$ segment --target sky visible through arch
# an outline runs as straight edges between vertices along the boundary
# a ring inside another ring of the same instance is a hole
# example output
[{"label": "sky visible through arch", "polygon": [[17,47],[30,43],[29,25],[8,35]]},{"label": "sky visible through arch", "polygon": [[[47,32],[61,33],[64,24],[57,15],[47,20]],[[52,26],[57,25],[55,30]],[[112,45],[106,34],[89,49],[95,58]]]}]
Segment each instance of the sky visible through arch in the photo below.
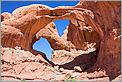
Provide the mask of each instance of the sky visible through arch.
[{"label": "sky visible through arch", "polygon": [[[2,1],[1,4],[1,13],[6,12],[12,13],[16,8],[29,5],[32,4],[43,4],[53,8],[59,6],[73,6],[77,4],[79,2],[77,1],[60,1],[56,0],[58,1]],[[51,55],[53,50],[50,46],[50,45],[46,39],[42,38],[40,40],[35,43],[34,42],[33,49],[34,49],[38,51],[42,51],[41,52],[45,53],[48,59],[51,59]],[[69,24],[69,20],[58,20],[54,21],[54,22],[58,31],[58,33],[60,36],[64,33],[63,32],[68,24]]]}]

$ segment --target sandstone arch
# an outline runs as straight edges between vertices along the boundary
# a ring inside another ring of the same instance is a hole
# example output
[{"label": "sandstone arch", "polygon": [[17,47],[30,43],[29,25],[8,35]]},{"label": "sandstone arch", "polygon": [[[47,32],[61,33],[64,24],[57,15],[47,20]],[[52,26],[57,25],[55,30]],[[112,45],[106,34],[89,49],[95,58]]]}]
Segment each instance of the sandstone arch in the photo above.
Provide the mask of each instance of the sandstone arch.
[{"label": "sandstone arch", "polygon": [[[67,18],[71,20],[72,21],[76,19],[78,19],[75,21],[79,20],[84,21],[83,16],[82,18],[82,14],[86,12],[87,11],[88,13],[88,10],[78,8],[78,10],[76,7],[76,9],[71,7],[62,9],[62,8],[58,7],[60,8],[51,9],[44,7],[40,5],[32,5],[28,6],[22,7],[18,9],[16,9],[13,13],[13,14],[11,18],[2,22],[2,33],[4,33],[6,32],[4,32],[6,28],[8,31],[9,29],[10,33],[8,35],[3,34],[3,38],[2,39],[2,46],[9,47],[15,48],[13,47],[18,46],[25,50],[32,50],[31,47],[32,39],[35,35],[40,29],[45,27],[48,24],[54,20],[61,19],[67,19]],[[9,35],[9,38],[14,37],[12,36],[18,37],[15,42],[15,39],[10,39],[12,41],[6,40],[9,42],[3,41],[8,38],[7,37]],[[15,33],[13,34],[12,35],[11,30],[14,29],[15,29]],[[77,26],[80,27],[81,29],[85,27],[83,27]],[[63,13],[65,15],[63,15],[59,13]],[[71,22],[70,26],[73,25]],[[50,16],[54,14],[55,14],[54,16]],[[7,42],[6,43],[3,43],[3,42]],[[5,38],[4,36],[6,36],[6,38]],[[79,10],[81,11],[76,11]],[[78,16],[76,15],[79,14]],[[98,30],[97,32],[99,33]],[[74,11],[72,10],[74,9]],[[80,14],[81,12],[81,16]],[[26,10],[28,11],[25,11]],[[44,15],[46,16],[43,16]]]},{"label": "sandstone arch", "polygon": [[[34,54],[37,54],[41,52],[34,51],[32,48],[32,44],[36,41],[41,37],[43,37],[47,39],[51,45],[51,47],[55,49],[56,50],[61,50],[63,49],[67,51],[72,52],[72,49],[77,50],[89,49],[89,47],[86,43],[84,46],[84,42],[86,42],[93,43],[95,41],[96,45],[92,44],[90,47],[95,48],[99,51],[95,51],[95,56],[93,56],[93,59],[96,60],[94,66],[87,70],[88,75],[84,78],[91,79],[92,79],[104,77],[109,77],[109,81],[114,79],[118,76],[120,75],[120,3],[119,1],[113,2],[91,2],[83,1],[85,2],[80,1],[76,6],[72,7],[65,7],[49,8],[45,6],[39,5],[32,5],[24,7],[21,8],[14,12],[11,16],[9,15],[7,16],[3,14],[1,15],[2,17],[1,27],[2,39],[1,43],[3,48],[2,52],[3,62],[6,63],[6,61],[3,61],[5,52],[4,48],[9,47],[12,54],[15,51],[17,51],[12,48],[19,49],[15,47],[17,46],[19,47],[23,50],[29,51],[33,53]],[[66,31],[62,37],[59,37],[55,29],[55,25],[52,23],[54,20],[58,20],[59,19],[70,19],[70,24],[66,30]],[[47,66],[46,70],[48,70],[52,74],[51,67],[52,68],[49,62],[54,66],[56,64],[54,64],[46,59],[46,57],[41,57],[43,58],[37,56],[38,61],[42,63],[43,62],[47,64],[44,66]],[[60,59],[61,61],[59,62],[63,61],[60,65],[64,64],[65,65],[67,61],[67,60]],[[56,53],[57,55],[54,54],[54,63],[56,58],[56,57],[61,53]],[[83,79],[84,76],[80,76],[76,79]],[[75,55],[77,61],[79,62],[81,61],[78,61],[76,56],[77,52],[72,54]],[[22,77],[15,75],[18,79]],[[74,55],[71,59],[75,61],[74,57]],[[29,77],[29,79],[36,79],[32,77],[32,78]],[[32,59],[29,61],[37,61]],[[90,57],[90,62],[93,61]],[[25,63],[28,60],[24,60]],[[8,76],[15,77],[14,76],[8,75]],[[3,74],[2,72],[3,76],[7,76]],[[70,63],[72,64],[72,60]],[[49,70],[48,68],[49,66],[50,68]],[[53,74],[55,74],[54,71]],[[70,54],[72,53],[67,53]],[[94,72],[97,71],[99,72]],[[95,76],[93,75],[96,74]]]}]

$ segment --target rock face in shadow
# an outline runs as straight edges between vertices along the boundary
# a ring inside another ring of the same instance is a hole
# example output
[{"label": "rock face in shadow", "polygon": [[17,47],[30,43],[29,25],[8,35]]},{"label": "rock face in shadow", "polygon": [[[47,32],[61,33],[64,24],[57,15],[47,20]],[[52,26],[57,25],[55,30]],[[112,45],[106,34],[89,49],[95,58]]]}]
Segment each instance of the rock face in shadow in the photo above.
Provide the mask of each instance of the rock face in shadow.
[{"label": "rock face in shadow", "polygon": [[[111,1],[107,2],[101,1],[96,2],[86,1],[80,1],[77,5],[73,7],[69,6],[52,8],[44,5],[37,4],[21,7],[15,10],[14,10],[12,14],[8,13],[1,13],[1,38],[2,52],[1,50],[2,58],[1,57],[2,65],[2,70],[1,75],[3,80],[60,80],[64,80],[74,78],[77,80],[94,81],[94,80],[99,81],[107,81],[116,80],[121,77],[120,66],[120,19],[121,17],[120,13],[121,5],[119,1]],[[32,45],[42,37],[46,38],[54,50],[51,61],[47,59],[45,54],[41,52],[33,50]],[[65,30],[63,35],[60,37],[57,32],[55,24],[52,21],[61,19],[69,19],[70,23]]]}]

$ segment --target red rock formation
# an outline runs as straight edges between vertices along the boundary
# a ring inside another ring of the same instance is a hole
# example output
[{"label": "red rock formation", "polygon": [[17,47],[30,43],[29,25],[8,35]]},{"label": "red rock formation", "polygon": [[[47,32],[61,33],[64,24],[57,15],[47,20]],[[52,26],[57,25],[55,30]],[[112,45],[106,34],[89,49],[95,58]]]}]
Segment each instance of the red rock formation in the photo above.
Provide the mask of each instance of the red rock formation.
[{"label": "red rock formation", "polygon": [[[27,7],[25,6],[26,7],[22,7],[18,9],[17,9],[13,12],[13,16],[9,19],[2,22],[1,24],[2,28],[1,27],[3,35],[2,36],[2,46],[5,47],[9,47],[13,48],[17,46],[18,46],[25,50],[31,50],[31,45],[33,37],[36,33],[39,30],[44,27],[49,23],[53,20],[52,19],[48,17],[43,17],[45,16],[41,17],[42,16],[38,17],[40,15],[38,14],[43,14],[43,11],[42,13],[38,13],[40,12],[40,9],[49,9],[41,5],[31,5]],[[39,20],[44,20],[43,22]],[[27,12],[25,11],[26,9],[27,11]],[[6,32],[7,30],[7,34]],[[48,11],[47,12],[48,14]]]},{"label": "red rock formation", "polygon": [[[54,50],[63,50],[61,49],[69,50],[74,47],[73,44],[63,39],[59,36],[55,25],[53,24],[55,23],[51,23],[46,26],[46,27],[42,29],[37,33],[35,39],[34,37],[34,41],[36,41],[40,38],[42,37],[47,39],[49,42],[51,46]],[[34,43],[34,42],[33,41],[33,43]]]},{"label": "red rock formation", "polygon": [[[1,40],[2,48],[2,71],[1,75],[4,80],[23,80],[21,79],[30,80],[65,80],[70,78],[74,78],[77,80],[95,80],[102,81],[106,80],[107,81],[115,79],[115,80],[119,77],[120,73],[120,1],[112,2],[98,2],[80,1],[76,6],[72,7],[68,6],[66,7],[62,7],[50,8],[46,6],[37,4],[36,5],[32,5],[21,7],[15,10],[12,14],[6,13],[1,14],[1,30],[2,36]],[[49,61],[46,57],[44,53],[38,52],[32,49],[32,46],[39,38],[43,37],[47,39],[54,50],[52,61]],[[59,37],[53,21],[60,19],[69,19],[70,23],[62,36],[63,37]]]},{"label": "red rock formation", "polygon": [[12,16],[10,13],[5,12],[1,14],[1,21],[4,21],[8,19]]},{"label": "red rock formation", "polygon": [[95,17],[94,21],[100,26],[104,34],[103,38],[100,45],[100,50],[98,56],[97,62],[96,63],[92,69],[95,70],[96,70],[95,68],[103,70],[105,70],[107,75],[108,75],[110,80],[114,79],[116,76],[120,75],[121,71],[120,73],[120,65],[121,67],[120,62],[120,21],[121,15],[120,11],[121,7],[120,8],[121,3],[119,1],[117,2],[110,1],[106,2],[83,2],[83,3],[81,6],[80,4],[76,6],[79,7],[80,5],[80,7],[88,9],[92,11],[93,11]]}]

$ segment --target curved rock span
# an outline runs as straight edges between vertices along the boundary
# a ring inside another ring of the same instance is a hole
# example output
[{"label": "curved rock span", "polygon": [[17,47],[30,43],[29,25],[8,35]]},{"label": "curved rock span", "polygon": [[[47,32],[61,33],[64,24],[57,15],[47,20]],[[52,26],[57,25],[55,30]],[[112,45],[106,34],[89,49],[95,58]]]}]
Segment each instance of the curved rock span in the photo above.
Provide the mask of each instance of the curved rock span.
[{"label": "curved rock span", "polygon": [[[81,1],[75,6],[62,6],[54,8],[51,8],[47,6],[39,4],[35,4],[22,7],[18,8],[11,13],[5,12],[1,14],[1,38],[2,52],[1,50],[2,58],[1,57],[2,65],[2,70],[1,75],[3,80],[63,80],[73,79],[78,80],[96,80],[101,81],[105,80],[108,81],[115,80],[119,80],[121,76],[120,67],[120,19],[121,17],[120,13],[121,5],[119,1],[101,1],[97,2],[91,1]],[[46,38],[54,50],[52,54],[52,60],[48,60],[45,54],[41,52],[33,50],[32,45],[42,37]],[[60,37],[57,32],[55,24],[52,22],[60,19],[69,19],[70,23],[65,30],[63,35]]]}]

